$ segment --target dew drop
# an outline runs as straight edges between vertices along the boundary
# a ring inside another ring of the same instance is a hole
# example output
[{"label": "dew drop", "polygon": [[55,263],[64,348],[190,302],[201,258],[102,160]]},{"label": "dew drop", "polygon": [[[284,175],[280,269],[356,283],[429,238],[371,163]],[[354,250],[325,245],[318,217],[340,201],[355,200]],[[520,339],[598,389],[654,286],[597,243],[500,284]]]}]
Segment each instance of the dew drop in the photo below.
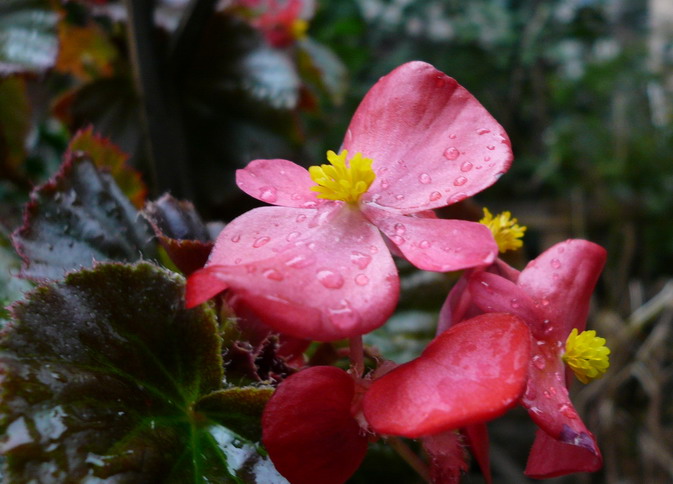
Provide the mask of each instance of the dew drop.
[{"label": "dew drop", "polygon": [[277,195],[277,188],[270,186],[265,186],[260,188],[259,193],[259,199],[263,201],[268,203],[272,203],[276,202],[278,198]]},{"label": "dew drop", "polygon": [[258,238],[253,242],[253,247],[255,248],[259,248],[263,246],[268,243],[271,239],[267,236],[263,236]]},{"label": "dew drop", "polygon": [[430,248],[431,244],[429,241],[425,240],[421,240],[419,244],[419,247],[423,249],[427,249]]},{"label": "dew drop", "polygon": [[350,256],[351,262],[355,265],[361,270],[365,270],[370,263],[372,259],[369,255],[357,251],[353,251]]},{"label": "dew drop", "polygon": [[331,270],[321,270],[317,272],[316,276],[319,282],[325,287],[331,289],[338,289],[342,287],[344,283],[343,277],[338,273]]},{"label": "dew drop", "polygon": [[295,201],[298,201],[303,199],[302,195],[298,193],[294,193],[291,195],[291,199]]},{"label": "dew drop", "polygon": [[486,148],[491,151],[495,150],[495,146],[493,145],[487,145]]},{"label": "dew drop", "polygon": [[464,192],[460,192],[453,195],[447,200],[448,204],[458,203],[466,198],[467,198],[467,194],[463,193]]},{"label": "dew drop", "polygon": [[577,417],[576,413],[570,405],[564,403],[559,406],[559,410],[561,414],[570,419],[576,419]]},{"label": "dew drop", "polygon": [[308,201],[302,204],[303,209],[304,208],[315,208],[317,205],[317,203],[313,201]]},{"label": "dew drop", "polygon": [[395,196],[396,200],[402,200],[406,197],[404,195],[400,194],[399,194]]},{"label": "dew drop", "polygon": [[310,250],[315,250],[317,246],[318,245],[314,242],[310,242],[307,246]]},{"label": "dew drop", "polygon": [[282,281],[284,278],[282,274],[283,273],[281,273],[275,269],[268,269],[263,272],[264,277],[265,277],[270,280],[277,281]]},{"label": "dew drop", "polygon": [[551,394],[548,390],[544,390],[543,393],[543,394],[545,397],[545,398],[549,399],[553,396]]},{"label": "dew drop", "polygon": [[289,233],[286,238],[286,240],[291,242],[291,241],[295,240],[300,236],[300,232],[298,232],[294,231],[294,232]]},{"label": "dew drop", "polygon": [[238,265],[239,264],[243,261],[242,260],[241,258],[237,258],[234,260],[234,264]]},{"label": "dew drop", "polygon": [[485,161],[483,162],[488,162],[492,159],[491,158],[490,156],[485,156],[483,160]]},{"label": "dew drop", "polygon": [[379,248],[377,246],[371,245],[369,249],[372,254],[375,254],[379,252]]},{"label": "dew drop", "polygon": [[518,309],[520,306],[520,305],[517,298],[512,298],[510,302],[511,307],[514,309]]},{"label": "dew drop", "polygon": [[231,239],[232,242],[237,243],[240,241],[241,235],[239,234],[232,236]]},{"label": "dew drop", "polygon": [[449,137],[451,139],[456,139],[457,137],[457,135],[455,134],[450,134]]},{"label": "dew drop", "polygon": [[432,180],[429,174],[425,173],[421,173],[418,178],[420,183],[423,184],[429,184],[433,181]]},{"label": "dew drop", "polygon": [[399,246],[403,244],[404,244],[405,240],[403,237],[397,235],[393,235],[391,238],[391,239],[395,244]]},{"label": "dew drop", "polygon": [[298,269],[307,267],[311,265],[315,262],[315,258],[313,256],[301,255],[297,255],[285,261],[285,265],[291,268]]},{"label": "dew drop", "polygon": [[442,196],[440,192],[435,191],[431,193],[429,197],[430,201],[435,201],[439,200]]},{"label": "dew drop", "polygon": [[402,234],[403,236],[406,231],[406,228],[404,224],[400,223],[396,223],[394,226],[394,229],[396,234],[401,236]]},{"label": "dew drop", "polygon": [[534,366],[540,370],[544,370],[546,363],[544,357],[538,354],[539,355],[534,355],[532,359]]},{"label": "dew drop", "polygon": [[389,184],[386,180],[382,180],[381,183],[381,188],[385,190],[386,189],[388,189],[390,185]]},{"label": "dew drop", "polygon": [[461,168],[460,168],[462,172],[468,172],[472,170],[473,166],[472,162],[466,161],[462,163]]},{"label": "dew drop", "polygon": [[559,246],[558,249],[558,253],[561,254],[565,252],[565,247],[561,246]]},{"label": "dew drop", "polygon": [[559,260],[559,259],[554,258],[553,260],[552,258],[550,265],[551,263],[552,268],[556,269],[560,269],[561,267],[561,263]]},{"label": "dew drop", "polygon": [[332,308],[328,308],[328,312],[330,320],[333,324],[339,328],[349,328],[357,325],[360,323],[361,319],[357,311],[350,307],[347,301],[343,301],[341,307]]},{"label": "dew drop", "polygon": [[462,186],[466,184],[468,180],[467,178],[463,176],[459,176],[453,181],[454,186]]},{"label": "dew drop", "polygon": [[487,134],[491,132],[489,129],[483,128],[478,130],[477,129],[477,134],[482,135],[483,135]]},{"label": "dew drop", "polygon": [[358,274],[355,278],[355,280],[356,284],[360,286],[364,286],[368,284],[369,282],[369,278],[364,274]]},{"label": "dew drop", "polygon": [[444,151],[443,155],[446,159],[451,161],[455,160],[460,156],[460,152],[457,148],[453,147],[449,147]]},{"label": "dew drop", "polygon": [[305,221],[307,217],[306,216],[305,214],[299,214],[296,218],[296,222],[299,223],[301,223]]}]

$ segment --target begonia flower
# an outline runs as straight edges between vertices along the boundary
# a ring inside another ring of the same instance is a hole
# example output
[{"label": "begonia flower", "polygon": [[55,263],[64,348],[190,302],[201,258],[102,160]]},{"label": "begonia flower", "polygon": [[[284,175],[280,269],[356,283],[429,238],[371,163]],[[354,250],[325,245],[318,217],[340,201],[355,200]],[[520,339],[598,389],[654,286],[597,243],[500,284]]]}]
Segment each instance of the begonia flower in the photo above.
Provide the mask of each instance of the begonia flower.
[{"label": "begonia flower", "polygon": [[219,235],[206,267],[191,276],[187,286],[187,304],[192,307],[230,287],[275,330],[302,338],[327,341],[364,334],[382,325],[395,309],[399,292],[398,275],[387,244],[422,270],[450,271],[488,264],[494,261],[498,249],[489,230],[481,224],[459,220],[443,220],[432,216],[432,210],[462,200],[493,184],[510,166],[513,152],[505,132],[482,105],[457,82],[424,62],[408,62],[379,80],[366,95],[352,119],[339,154],[328,153],[329,165],[311,167],[311,172],[285,159],[256,160],[237,172],[237,185],[249,195],[276,206],[257,208],[233,220]]},{"label": "begonia flower", "polygon": [[[582,240],[569,240],[554,246],[529,263],[521,273],[505,266],[502,261],[484,270],[474,270],[452,290],[440,315],[440,327],[445,328],[479,312],[507,312],[517,315],[529,325],[534,343],[532,349],[527,387],[521,399],[522,404],[539,427],[526,470],[527,475],[537,478],[554,477],[574,472],[595,471],[602,466],[602,458],[594,437],[581,420],[569,398],[567,368],[571,369],[584,381],[600,376],[607,367],[607,348],[602,346],[606,341],[588,332],[584,333],[591,295],[605,262],[606,251],[598,245]],[[477,438],[476,446],[483,449],[485,438]],[[482,469],[487,464],[480,462]]]}]

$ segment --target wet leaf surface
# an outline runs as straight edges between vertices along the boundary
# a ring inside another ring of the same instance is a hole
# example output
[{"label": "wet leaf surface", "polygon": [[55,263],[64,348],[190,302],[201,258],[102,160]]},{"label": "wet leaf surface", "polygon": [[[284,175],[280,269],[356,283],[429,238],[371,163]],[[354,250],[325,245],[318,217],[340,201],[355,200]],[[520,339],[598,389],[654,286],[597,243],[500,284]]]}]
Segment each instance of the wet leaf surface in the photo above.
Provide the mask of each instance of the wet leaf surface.
[{"label": "wet leaf surface", "polygon": [[21,274],[33,280],[61,279],[65,272],[83,267],[90,267],[94,261],[134,261],[143,257],[152,258],[156,253],[149,226],[138,215],[137,211],[115,183],[111,175],[99,171],[89,159],[75,153],[64,164],[59,172],[46,184],[34,190],[26,210],[24,225],[13,236],[14,244],[25,263]]},{"label": "wet leaf surface", "polygon": [[218,415],[242,413],[260,403],[253,394],[246,406],[244,398],[227,398],[222,390],[221,344],[214,315],[208,308],[183,309],[184,279],[147,263],[131,265],[112,263],[69,275],[63,282],[41,287],[14,308],[14,320],[7,329],[0,345],[0,361],[4,377],[0,407],[2,413],[0,450],[7,456],[4,471],[9,482],[123,482],[127,483],[284,482],[254,444],[223,426]]}]

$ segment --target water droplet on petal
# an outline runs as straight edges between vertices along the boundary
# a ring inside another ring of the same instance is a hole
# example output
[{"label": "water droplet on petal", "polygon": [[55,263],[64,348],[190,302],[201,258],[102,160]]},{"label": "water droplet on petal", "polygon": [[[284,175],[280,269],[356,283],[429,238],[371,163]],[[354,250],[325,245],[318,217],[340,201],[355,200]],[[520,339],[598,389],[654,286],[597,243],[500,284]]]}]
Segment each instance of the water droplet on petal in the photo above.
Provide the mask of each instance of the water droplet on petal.
[{"label": "water droplet on petal", "polygon": [[291,199],[297,201],[301,200],[303,198],[301,194],[297,193],[293,193],[291,196]]},{"label": "water droplet on petal", "polygon": [[577,415],[573,409],[570,405],[564,403],[559,406],[559,412],[567,418],[572,419],[576,419]]},{"label": "water droplet on petal", "polygon": [[277,201],[277,188],[270,186],[265,186],[260,188],[259,193],[259,199],[268,203],[273,203]]},{"label": "water droplet on petal", "polygon": [[309,253],[310,254],[304,254],[295,256],[285,261],[285,265],[290,268],[299,269],[307,267],[311,265],[315,262],[315,256]]},{"label": "water droplet on petal", "polygon": [[391,238],[391,239],[395,244],[399,246],[403,244],[404,244],[405,240],[403,237],[397,235],[393,235]]},{"label": "water droplet on petal", "polygon": [[477,134],[482,135],[483,135],[487,134],[491,132],[489,129],[483,128],[478,130],[477,129]]},{"label": "water droplet on petal", "polygon": [[491,158],[490,156],[485,156],[483,160],[485,161],[483,162],[488,162],[492,159]]},{"label": "water droplet on petal", "polygon": [[303,209],[304,208],[315,208],[317,205],[317,203],[313,201],[308,201],[302,204]]},{"label": "water droplet on petal", "polygon": [[239,234],[232,236],[231,239],[232,242],[237,243],[240,241],[241,235]]},{"label": "water droplet on petal", "polygon": [[561,263],[559,259],[554,258],[554,259],[551,260],[551,264],[552,268],[556,269],[560,269],[561,267]]},{"label": "water droplet on petal", "polygon": [[406,228],[404,224],[400,223],[396,223],[394,226],[394,229],[396,234],[401,236],[402,235],[406,232]]},{"label": "water droplet on petal", "polygon": [[453,183],[456,186],[462,186],[466,184],[468,180],[467,178],[463,176],[460,176],[456,178]]},{"label": "water droplet on petal", "polygon": [[358,274],[355,278],[355,280],[356,284],[360,286],[364,286],[368,284],[369,282],[369,278],[364,274]]},{"label": "water droplet on petal", "polygon": [[258,238],[253,242],[253,247],[255,248],[259,248],[263,246],[268,243],[271,239],[267,236],[263,236]]},{"label": "water droplet on petal", "polygon": [[322,270],[317,272],[316,276],[319,282],[325,287],[331,289],[338,289],[342,287],[344,283],[343,277],[338,273],[331,270]]},{"label": "water droplet on petal", "polygon": [[446,159],[451,161],[455,160],[460,156],[460,152],[457,148],[453,147],[449,147],[444,151],[443,155]]},{"label": "water droplet on petal", "polygon": [[291,241],[295,240],[300,236],[300,232],[296,232],[296,231],[288,234],[286,238],[287,241]]},{"label": "water droplet on petal", "polygon": [[514,309],[518,309],[520,306],[520,305],[517,298],[512,298],[510,302],[511,307]]},{"label": "water droplet on petal", "polygon": [[539,355],[534,355],[532,359],[534,366],[540,370],[544,370],[546,364],[545,360],[543,356],[538,354]]},{"label": "water droplet on petal", "polygon": [[347,301],[343,300],[340,307],[332,308],[328,308],[329,320],[336,326],[343,329],[347,328],[351,328],[360,324],[361,320],[360,316],[357,311],[351,308]]},{"label": "water droplet on petal", "polygon": [[548,390],[544,390],[543,393],[543,395],[546,397],[544,398],[550,399],[552,395],[551,394]]},{"label": "water droplet on petal", "polygon": [[379,252],[379,248],[377,246],[371,245],[369,249],[372,254],[375,254]]},{"label": "water droplet on petal", "polygon": [[356,265],[359,269],[364,270],[370,263],[372,259],[369,255],[357,251],[353,251],[350,256],[351,262]]},{"label": "water droplet on petal", "polygon": [[432,179],[429,174],[425,173],[421,173],[418,178],[420,183],[423,184],[430,184],[432,181]]},{"label": "water droplet on petal", "polygon": [[402,200],[406,197],[404,195],[400,194],[399,194],[395,196],[396,200]]},{"label": "water droplet on petal", "polygon": [[451,139],[456,139],[457,137],[457,135],[455,134],[450,134],[449,137]]},{"label": "water droplet on petal", "polygon": [[467,198],[467,194],[463,193],[464,192],[460,192],[453,195],[447,200],[448,204],[458,203],[466,198]]},{"label": "water droplet on petal", "polygon": [[382,180],[381,183],[381,188],[384,189],[384,190],[389,188],[389,184],[386,180]]},{"label": "water droplet on petal", "polygon": [[491,150],[491,151],[495,149],[495,146],[493,145],[488,145],[485,147],[489,150]]},{"label": "water droplet on petal", "polygon": [[278,281],[282,281],[284,278],[282,274],[278,271],[274,269],[268,269],[263,272],[264,277],[265,277],[270,280]]},{"label": "water droplet on petal", "polygon": [[461,171],[464,172],[468,172],[472,170],[473,166],[472,162],[466,161],[462,163],[461,167]]},{"label": "water droplet on petal", "polygon": [[234,264],[238,265],[239,264],[243,261],[242,260],[241,258],[237,258],[234,260]]},{"label": "water droplet on petal", "polygon": [[427,249],[430,248],[431,244],[429,241],[425,240],[421,240],[419,243],[419,247],[423,249]]},{"label": "water droplet on petal", "polygon": [[305,214],[299,214],[296,218],[296,222],[299,223],[304,222],[306,219],[307,218]]},{"label": "water droplet on petal", "polygon": [[440,192],[435,191],[431,193],[429,197],[430,201],[436,201],[440,199],[441,199],[442,196]]}]

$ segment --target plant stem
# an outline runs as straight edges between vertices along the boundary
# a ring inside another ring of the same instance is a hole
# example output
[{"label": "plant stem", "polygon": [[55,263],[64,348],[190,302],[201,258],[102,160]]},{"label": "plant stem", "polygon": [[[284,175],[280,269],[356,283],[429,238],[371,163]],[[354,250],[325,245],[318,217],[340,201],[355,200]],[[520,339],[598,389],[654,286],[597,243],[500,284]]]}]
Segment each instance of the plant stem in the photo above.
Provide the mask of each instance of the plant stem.
[{"label": "plant stem", "polygon": [[364,359],[363,342],[361,336],[357,336],[349,339],[350,347],[350,355],[351,367],[354,371],[356,377],[362,377],[364,370]]},{"label": "plant stem", "polygon": [[429,470],[426,464],[416,453],[411,450],[407,444],[398,437],[388,436],[386,440],[389,445],[418,473],[425,482],[431,482]]}]

